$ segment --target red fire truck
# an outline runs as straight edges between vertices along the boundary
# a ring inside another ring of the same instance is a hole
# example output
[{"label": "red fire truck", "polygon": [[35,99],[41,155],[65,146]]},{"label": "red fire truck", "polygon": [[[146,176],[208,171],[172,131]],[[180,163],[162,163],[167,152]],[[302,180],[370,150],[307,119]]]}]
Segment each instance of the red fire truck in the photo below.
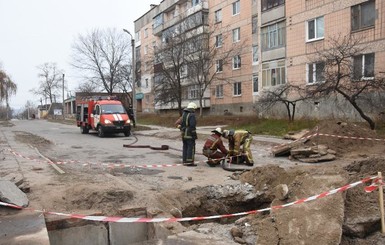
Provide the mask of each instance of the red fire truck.
[{"label": "red fire truck", "polygon": [[104,99],[100,97],[99,99],[86,99],[81,101],[77,101],[77,126],[80,127],[81,134],[85,134],[89,133],[89,130],[93,130],[97,131],[99,137],[104,137],[108,133],[124,133],[125,136],[129,136],[131,129],[130,120],[128,116],[126,111],[121,102],[111,97],[105,98]]}]

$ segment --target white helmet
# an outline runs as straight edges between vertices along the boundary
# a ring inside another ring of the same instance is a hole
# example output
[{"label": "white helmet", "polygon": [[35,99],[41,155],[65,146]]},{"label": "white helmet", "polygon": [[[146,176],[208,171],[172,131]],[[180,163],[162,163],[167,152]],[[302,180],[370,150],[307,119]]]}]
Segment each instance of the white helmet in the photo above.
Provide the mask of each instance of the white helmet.
[{"label": "white helmet", "polygon": [[222,132],[222,128],[218,127],[217,128],[211,131],[211,132],[216,133],[220,135],[222,135],[223,131]]},{"label": "white helmet", "polygon": [[223,130],[222,136],[227,139],[229,136],[233,136],[234,134],[234,130],[232,129],[228,130]]},{"label": "white helmet", "polygon": [[191,102],[187,105],[187,109],[195,109],[193,110],[197,109],[197,105],[193,102]]}]

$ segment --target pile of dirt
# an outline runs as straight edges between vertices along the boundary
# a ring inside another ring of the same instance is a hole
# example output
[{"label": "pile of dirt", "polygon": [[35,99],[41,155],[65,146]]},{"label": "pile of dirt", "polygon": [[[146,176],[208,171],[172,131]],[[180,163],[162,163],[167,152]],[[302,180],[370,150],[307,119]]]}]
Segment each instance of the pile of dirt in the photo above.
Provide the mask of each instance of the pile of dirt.
[{"label": "pile of dirt", "polygon": [[[371,130],[366,126],[362,124],[346,122],[334,121],[322,121],[314,128],[303,136],[306,137],[313,135],[316,135],[310,138],[304,145],[310,146],[317,145],[326,145],[330,149],[336,151],[338,156],[343,156],[351,154],[353,152],[357,154],[362,154],[369,153],[368,150],[372,149],[375,153],[376,149],[379,152],[384,151],[376,148],[381,146],[384,150],[383,143],[385,141],[374,141],[367,138],[375,139],[380,138],[375,130]],[[355,137],[363,138],[365,139],[355,139]]]},{"label": "pile of dirt", "polygon": [[[379,236],[380,224],[380,214],[378,198],[378,190],[371,193],[364,192],[364,188],[359,187],[350,189],[347,191],[345,199],[345,219],[343,228],[344,232],[344,236],[341,244],[352,244],[352,241],[357,242],[353,244],[384,244],[384,237]],[[372,157],[361,161],[355,161],[344,168],[348,173],[350,182],[356,181],[363,178],[374,176],[379,172],[385,173],[385,159]]]}]

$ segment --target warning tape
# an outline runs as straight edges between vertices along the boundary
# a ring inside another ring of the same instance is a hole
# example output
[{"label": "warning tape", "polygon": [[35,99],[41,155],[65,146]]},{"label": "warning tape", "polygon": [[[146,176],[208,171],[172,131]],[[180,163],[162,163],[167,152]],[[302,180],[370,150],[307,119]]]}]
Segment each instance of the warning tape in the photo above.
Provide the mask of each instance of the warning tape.
[{"label": "warning tape", "polygon": [[[109,222],[130,223],[146,223],[169,222],[198,221],[224,218],[228,218],[247,215],[254,214],[285,208],[291,206],[308,202],[323,198],[337,193],[341,193],[349,189],[368,182],[372,180],[375,183],[382,183],[382,180],[379,180],[378,176],[372,176],[350,184],[348,184],[339,188],[324,192],[323,193],[306,198],[301,199],[282,205],[272,206],[268,208],[237,213],[231,214],[217,215],[201,217],[170,218],[129,218],[125,217],[103,216],[90,216],[79,214],[69,214],[57,212],[50,212],[39,210],[34,210],[30,208],[25,208],[12,204],[1,202],[0,201],[0,205],[20,209],[26,209],[41,213],[62,216],[79,219],[93,221]],[[366,192],[370,191],[365,189]]]},{"label": "warning tape", "polygon": [[302,137],[296,140],[291,142],[278,145],[273,147],[274,148],[283,147],[281,146],[290,145],[296,143],[296,142],[312,138],[318,136],[322,136],[339,138],[344,139],[362,140],[377,141],[384,141],[385,143],[385,139],[374,138],[368,137],[362,137],[348,136],[344,136],[332,134],[328,134],[320,133],[317,132],[317,133],[304,137]]},{"label": "warning tape", "polygon": [[78,163],[82,165],[83,166],[90,166],[94,165],[106,167],[111,168],[159,168],[174,167],[183,166],[183,164],[154,164],[134,165],[123,164],[111,163],[103,163],[85,162],[74,160],[65,161],[51,162],[25,156],[21,154],[10,149],[8,149],[12,154],[18,157],[32,161],[40,163],[45,163],[50,164],[54,163],[59,165],[74,164]]},{"label": "warning tape", "polygon": [[[84,167],[89,166],[100,166],[110,168],[159,168],[176,167],[185,166],[182,164],[154,164],[132,165],[127,164],[111,163],[103,163],[87,162],[75,160],[61,161],[54,162],[46,161],[39,159],[28,157],[21,154],[11,149],[8,149],[12,154],[18,157],[39,163],[44,163],[51,164],[53,163],[58,165],[79,164],[80,164]],[[205,163],[207,161],[203,160],[201,161],[197,161],[193,162],[196,164]],[[214,159],[219,161],[222,160],[227,159],[230,157],[225,157],[218,159]]]},{"label": "warning tape", "polygon": [[364,140],[377,141],[385,141],[385,139],[372,138],[368,137],[361,137],[347,136],[343,136],[331,134],[327,134],[319,133],[317,135],[321,136],[334,137],[346,139]]}]

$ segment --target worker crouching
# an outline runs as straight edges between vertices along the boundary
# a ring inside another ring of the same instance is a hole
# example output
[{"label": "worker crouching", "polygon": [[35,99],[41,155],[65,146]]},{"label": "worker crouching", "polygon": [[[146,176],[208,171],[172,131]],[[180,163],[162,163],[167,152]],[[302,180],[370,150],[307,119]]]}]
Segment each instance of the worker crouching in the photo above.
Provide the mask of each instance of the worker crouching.
[{"label": "worker crouching", "polygon": [[223,137],[227,139],[228,139],[229,143],[229,150],[228,150],[231,162],[237,164],[241,164],[245,162],[245,164],[249,166],[253,166],[254,164],[253,157],[250,148],[250,146],[252,142],[252,135],[249,131],[245,130],[224,130],[223,133]]},{"label": "worker crouching", "polygon": [[213,167],[217,165],[219,165],[221,160],[224,160],[228,153],[228,151],[225,147],[221,138],[222,134],[222,129],[219,127],[212,131],[211,131],[213,134],[209,136],[206,140],[202,150],[204,156],[205,156],[209,159],[205,162],[210,166]]}]

